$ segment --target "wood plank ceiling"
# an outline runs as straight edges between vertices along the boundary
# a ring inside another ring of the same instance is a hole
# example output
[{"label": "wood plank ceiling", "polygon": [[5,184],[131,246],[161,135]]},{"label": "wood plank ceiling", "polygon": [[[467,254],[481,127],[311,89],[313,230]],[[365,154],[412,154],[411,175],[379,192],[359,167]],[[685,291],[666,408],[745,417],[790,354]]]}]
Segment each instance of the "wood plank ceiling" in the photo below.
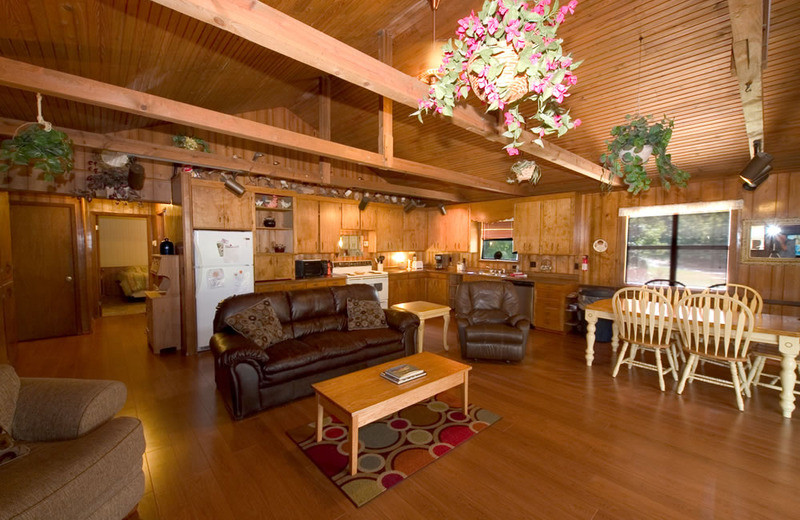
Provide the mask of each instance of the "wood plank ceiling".
[{"label": "wood plank ceiling", "polygon": [[[566,49],[583,62],[567,105],[585,124],[553,142],[596,163],[611,127],[622,122],[626,113],[667,114],[675,118],[676,128],[670,148],[674,162],[698,179],[736,175],[750,157],[736,78],[731,69],[731,26],[726,2],[717,0],[641,1],[584,0],[560,30]],[[147,0],[4,0],[0,5],[3,29],[0,39],[0,56],[232,114],[286,106],[313,126],[318,126],[318,71]],[[377,59],[379,30],[387,30],[394,38],[393,65],[404,73],[417,75],[420,57],[431,47],[432,17],[427,0],[306,0],[274,0],[265,3]],[[772,0],[768,63],[763,75],[765,150],[774,155],[774,171],[800,170],[798,67],[800,3],[795,0]],[[394,146],[395,156],[503,182],[513,161],[496,144],[433,117],[421,125],[409,116],[410,108],[394,105]],[[378,95],[339,80],[332,81],[332,141],[378,152]],[[99,134],[154,125],[156,120],[48,97],[45,101],[45,116],[58,125]],[[575,190],[596,191],[598,183],[553,165],[543,163],[543,179],[531,194]],[[32,121],[36,102],[30,93],[4,87],[0,89],[0,117]],[[442,0],[436,18],[436,36],[451,36],[458,18],[480,8],[482,0]],[[492,194],[384,172],[387,179],[417,187],[449,191],[471,200],[498,197]]]}]

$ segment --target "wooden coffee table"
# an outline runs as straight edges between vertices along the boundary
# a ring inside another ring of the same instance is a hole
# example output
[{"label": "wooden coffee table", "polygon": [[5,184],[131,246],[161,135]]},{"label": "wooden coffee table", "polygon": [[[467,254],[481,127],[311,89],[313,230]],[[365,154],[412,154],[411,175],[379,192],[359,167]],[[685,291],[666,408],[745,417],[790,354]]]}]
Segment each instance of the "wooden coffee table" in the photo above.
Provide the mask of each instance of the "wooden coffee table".
[{"label": "wooden coffee table", "polygon": [[[463,412],[468,415],[468,373],[472,367],[468,365],[430,353],[420,353],[414,355],[313,384],[317,399],[316,439],[319,443],[322,439],[323,410],[326,409],[349,427],[350,435],[350,475],[355,474],[357,470],[358,452],[358,432],[359,428],[434,396],[443,391],[463,385]],[[391,367],[406,363],[411,364],[423,369],[427,372],[426,376],[398,385],[382,378],[380,373]]]},{"label": "wooden coffee table", "polygon": [[443,334],[443,346],[445,351],[449,350],[447,342],[447,336],[449,325],[451,307],[424,301],[414,301],[405,303],[396,304],[391,307],[393,309],[407,311],[419,317],[420,323],[417,333],[416,352],[422,352],[423,347],[425,320],[437,317],[443,317],[444,321]]}]

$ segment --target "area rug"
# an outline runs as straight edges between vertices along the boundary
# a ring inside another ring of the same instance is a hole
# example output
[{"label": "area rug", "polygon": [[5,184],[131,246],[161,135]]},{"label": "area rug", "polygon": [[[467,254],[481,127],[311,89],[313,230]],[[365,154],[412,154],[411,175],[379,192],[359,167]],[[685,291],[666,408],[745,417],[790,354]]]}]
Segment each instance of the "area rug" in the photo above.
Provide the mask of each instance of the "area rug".
[{"label": "area rug", "polygon": [[289,436],[317,466],[356,506],[360,507],[450,451],[476,434],[498,421],[501,417],[489,411],[470,404],[466,416],[457,401],[451,401],[448,395],[443,395],[412,406],[376,422],[360,428],[358,469],[356,475],[349,475],[349,428],[334,417],[326,417],[323,422],[323,441],[315,442],[315,422],[286,432]]}]

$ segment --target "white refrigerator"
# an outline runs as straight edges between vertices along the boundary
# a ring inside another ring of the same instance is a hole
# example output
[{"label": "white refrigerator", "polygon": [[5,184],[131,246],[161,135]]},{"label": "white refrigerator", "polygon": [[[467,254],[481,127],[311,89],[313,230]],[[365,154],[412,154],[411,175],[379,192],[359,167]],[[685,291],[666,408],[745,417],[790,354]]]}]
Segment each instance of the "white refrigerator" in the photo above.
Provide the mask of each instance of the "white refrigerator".
[{"label": "white refrigerator", "polygon": [[227,297],[237,294],[254,292],[253,249],[253,232],[199,230],[194,232],[194,256],[197,332],[198,351],[209,349],[209,341],[213,333],[213,321],[218,303]]}]

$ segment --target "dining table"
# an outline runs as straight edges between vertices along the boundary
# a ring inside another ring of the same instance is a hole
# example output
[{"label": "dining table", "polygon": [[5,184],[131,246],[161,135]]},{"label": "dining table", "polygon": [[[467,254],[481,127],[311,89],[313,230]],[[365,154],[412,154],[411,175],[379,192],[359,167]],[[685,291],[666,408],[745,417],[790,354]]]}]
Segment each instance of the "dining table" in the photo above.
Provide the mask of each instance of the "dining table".
[{"label": "dining table", "polygon": [[[751,341],[776,346],[781,355],[781,366],[780,377],[781,381],[780,404],[784,418],[790,418],[795,408],[795,398],[794,389],[797,377],[797,358],[800,353],[800,319],[796,316],[788,316],[772,314],[756,314]],[[595,332],[598,319],[607,319],[612,321],[612,336],[611,343],[612,353],[616,354],[619,344],[618,328],[613,310],[612,298],[601,300],[588,304],[585,309],[585,316],[587,323],[587,329],[586,338],[587,344],[585,356],[587,366],[592,366],[594,358]]]}]

